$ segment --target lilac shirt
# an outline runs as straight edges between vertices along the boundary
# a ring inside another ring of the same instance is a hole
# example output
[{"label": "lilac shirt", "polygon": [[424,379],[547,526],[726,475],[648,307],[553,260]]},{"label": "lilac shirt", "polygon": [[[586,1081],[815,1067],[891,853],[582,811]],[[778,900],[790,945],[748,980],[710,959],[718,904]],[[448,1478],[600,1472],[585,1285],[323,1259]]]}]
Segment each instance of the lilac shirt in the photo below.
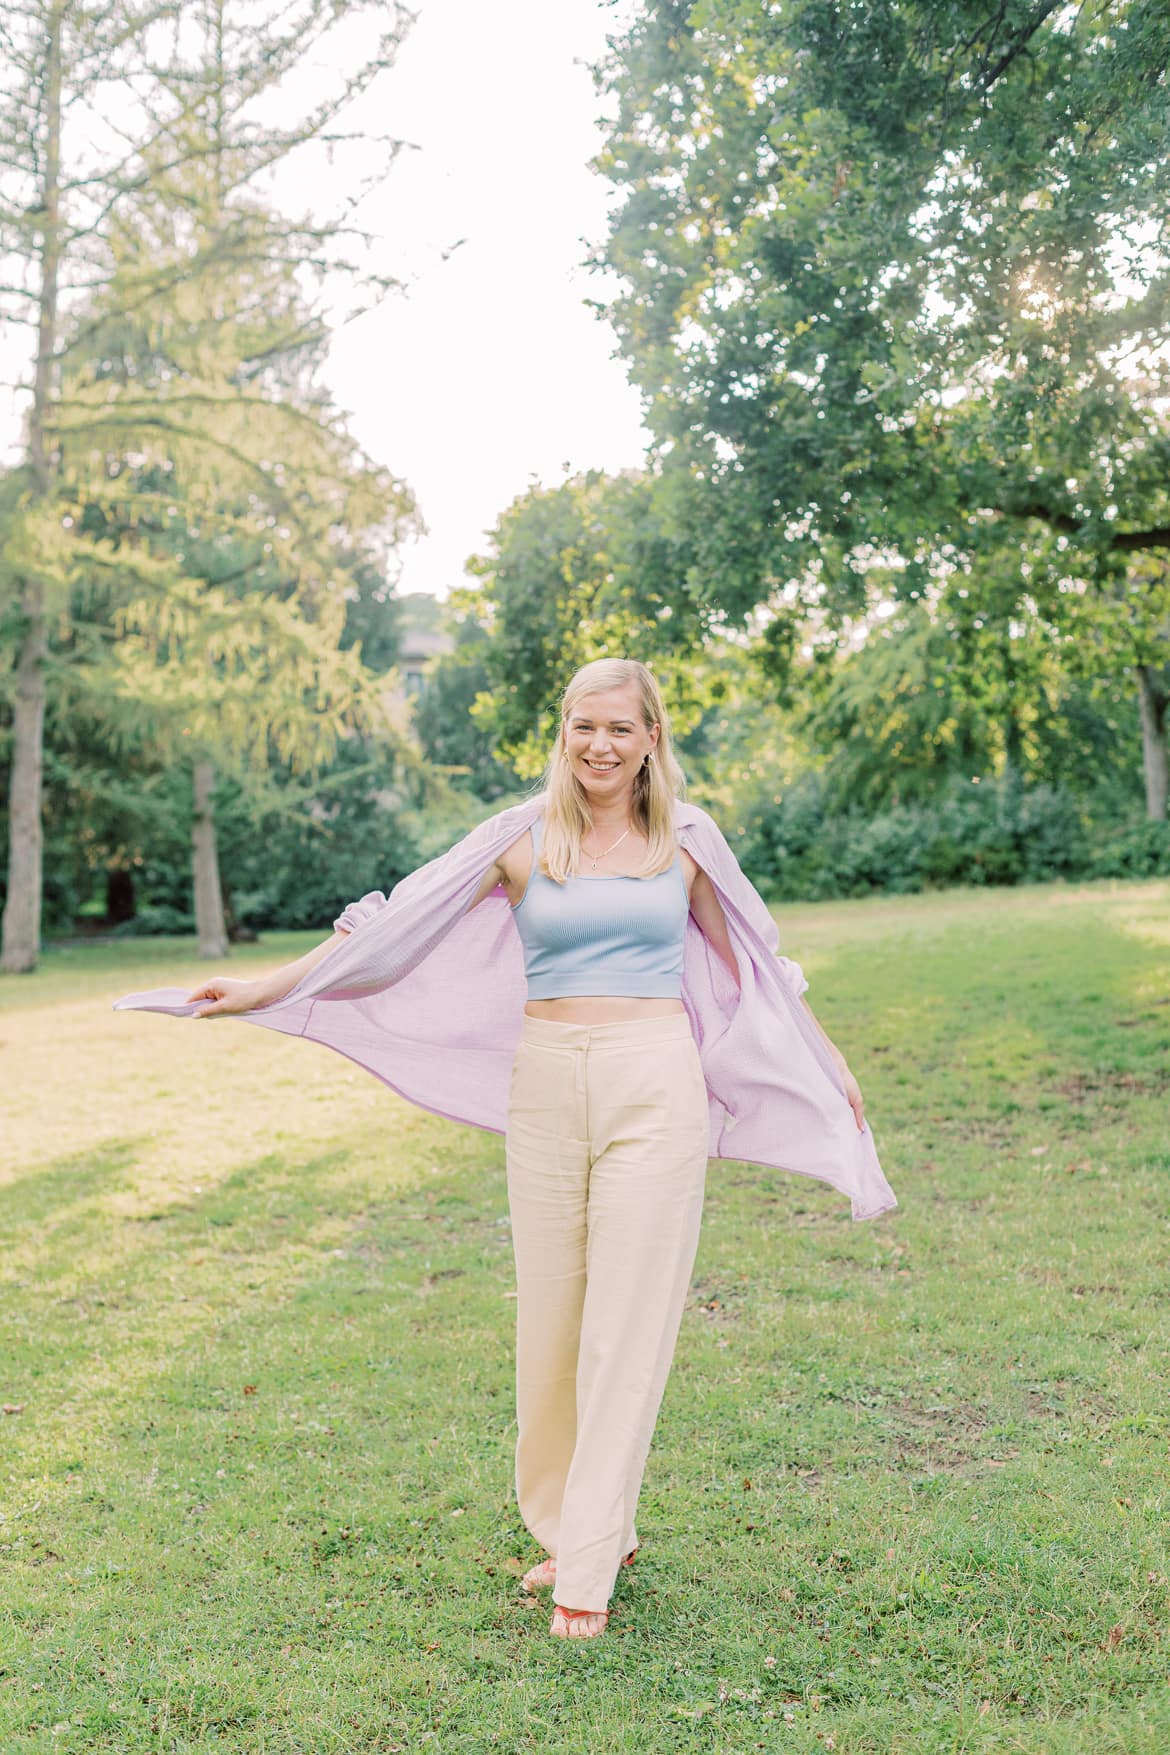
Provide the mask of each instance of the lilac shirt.
[{"label": "lilac shirt", "polygon": [[[545,810],[543,792],[490,817],[440,856],[404,878],[388,896],[374,891],[347,906],[335,924],[350,933],[281,1000],[239,1016],[241,1021],[319,1042],[355,1061],[410,1101],[447,1118],[503,1134],[506,1126],[510,1073],[527,995],[522,948],[503,887],[472,906],[482,876]],[[680,843],[706,872],[722,905],[739,975],[739,985],[688,914],[681,996],[700,1054],[709,1100],[711,1157],[763,1164],[823,1180],[850,1199],[853,1219],[869,1219],[898,1205],[880,1165],[868,1124],[859,1131],[836,1067],[798,997],[807,985],[797,964],[779,956],[776,924],[711,817],[698,806],[676,801],[674,822]],[[163,989],[125,996],[114,1007],[192,1016],[205,1002],[188,1001],[184,989]]]}]

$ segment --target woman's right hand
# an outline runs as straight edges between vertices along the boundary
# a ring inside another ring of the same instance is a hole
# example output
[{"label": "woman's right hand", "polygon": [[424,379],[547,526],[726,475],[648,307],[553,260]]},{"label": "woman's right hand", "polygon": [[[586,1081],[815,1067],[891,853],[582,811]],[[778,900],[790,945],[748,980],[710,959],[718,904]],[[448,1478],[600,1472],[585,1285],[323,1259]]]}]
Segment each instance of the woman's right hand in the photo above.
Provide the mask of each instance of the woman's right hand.
[{"label": "woman's right hand", "polygon": [[193,1015],[197,1017],[236,1014],[256,1009],[268,1003],[268,996],[261,982],[227,978],[213,978],[188,995],[188,1002],[206,1000],[210,1002]]}]

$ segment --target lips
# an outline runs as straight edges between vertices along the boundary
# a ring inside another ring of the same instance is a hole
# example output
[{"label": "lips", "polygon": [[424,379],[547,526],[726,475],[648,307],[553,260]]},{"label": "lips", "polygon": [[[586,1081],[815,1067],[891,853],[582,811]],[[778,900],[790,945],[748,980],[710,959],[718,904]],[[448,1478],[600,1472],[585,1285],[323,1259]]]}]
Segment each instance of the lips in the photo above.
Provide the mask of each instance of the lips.
[{"label": "lips", "polygon": [[597,765],[585,758],[585,764],[591,771],[599,773],[613,772],[619,764],[613,763]]}]

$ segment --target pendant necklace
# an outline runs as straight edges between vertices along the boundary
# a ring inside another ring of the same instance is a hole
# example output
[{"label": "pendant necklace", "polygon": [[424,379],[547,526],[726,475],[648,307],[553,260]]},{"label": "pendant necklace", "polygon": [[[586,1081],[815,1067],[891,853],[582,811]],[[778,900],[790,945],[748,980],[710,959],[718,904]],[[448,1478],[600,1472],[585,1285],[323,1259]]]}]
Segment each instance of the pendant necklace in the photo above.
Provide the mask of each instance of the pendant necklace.
[{"label": "pendant necklace", "polygon": [[585,857],[589,858],[595,872],[599,861],[615,850],[628,835],[631,831],[632,824],[618,840],[610,847],[594,858],[586,852]]}]

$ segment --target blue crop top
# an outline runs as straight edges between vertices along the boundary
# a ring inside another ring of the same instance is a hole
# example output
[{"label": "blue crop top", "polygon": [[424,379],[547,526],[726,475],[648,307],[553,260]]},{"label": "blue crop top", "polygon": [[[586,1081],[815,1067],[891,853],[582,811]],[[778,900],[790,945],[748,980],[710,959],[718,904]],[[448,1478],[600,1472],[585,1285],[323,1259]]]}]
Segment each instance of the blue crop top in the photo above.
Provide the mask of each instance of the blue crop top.
[{"label": "blue crop top", "polygon": [[541,817],[532,823],[533,867],[525,892],[512,912],[523,946],[529,1000],[593,994],[680,998],[685,928],[689,912],[689,901],[679,853],[669,869],[648,879],[625,875],[571,876],[561,885],[539,870]]}]

